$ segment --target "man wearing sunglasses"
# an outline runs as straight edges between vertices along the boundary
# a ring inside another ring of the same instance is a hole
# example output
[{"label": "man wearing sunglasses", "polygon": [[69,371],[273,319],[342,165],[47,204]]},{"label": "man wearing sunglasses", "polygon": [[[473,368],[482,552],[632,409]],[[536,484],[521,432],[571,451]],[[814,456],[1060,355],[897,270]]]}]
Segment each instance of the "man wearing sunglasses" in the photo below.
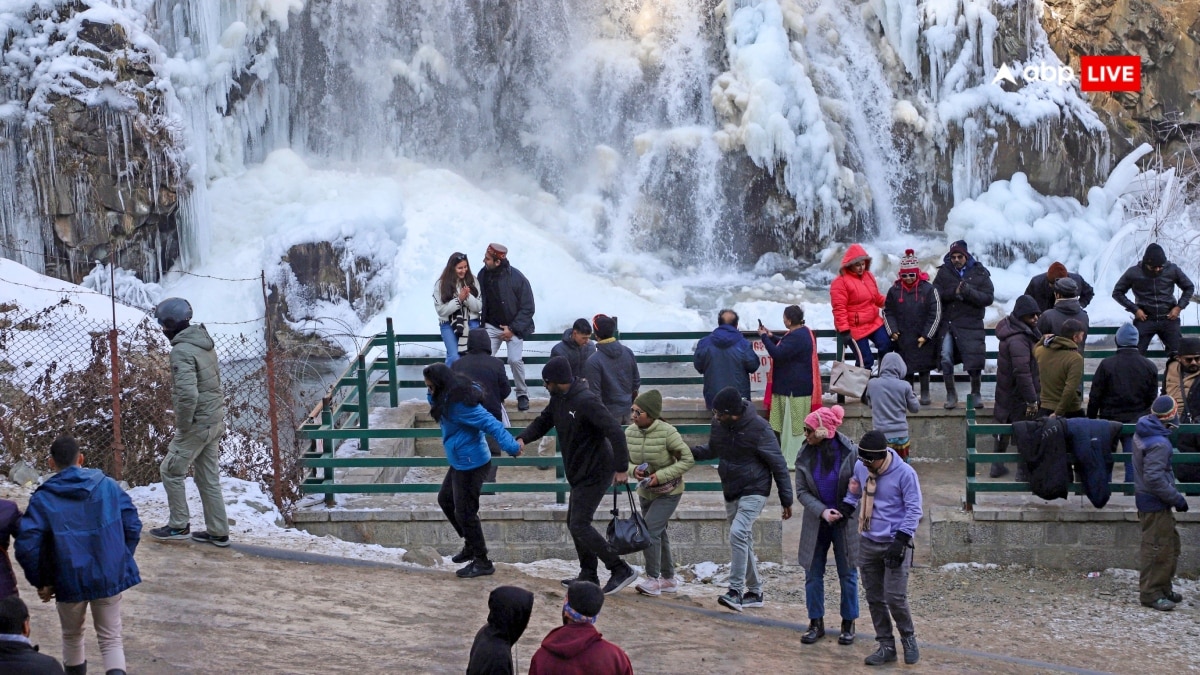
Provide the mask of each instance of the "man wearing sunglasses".
[{"label": "man wearing sunglasses", "polygon": [[[1158,243],[1152,243],[1147,248],[1139,265],[1129,267],[1114,286],[1112,297],[1136,317],[1133,322],[1139,333],[1138,350],[1144,354],[1152,338],[1157,334],[1169,356],[1179,352],[1181,334],[1179,317],[1195,291],[1194,284],[1178,266],[1168,261],[1163,249]],[[1133,290],[1134,300],[1130,301],[1126,293]],[[1177,301],[1174,294],[1176,286],[1181,292]]]},{"label": "man wearing sunglasses", "polygon": [[[1179,354],[1168,361],[1164,369],[1163,382],[1163,393],[1172,397],[1177,403],[1180,423],[1185,424],[1200,423],[1200,338],[1188,337],[1181,340]],[[1180,464],[1174,468],[1177,478],[1184,482],[1200,482],[1200,464]],[[1178,449],[1182,452],[1200,452],[1200,434],[1190,433],[1180,433],[1177,439]]]},{"label": "man wearing sunglasses", "polygon": [[984,315],[994,298],[994,288],[989,272],[969,251],[964,240],[953,242],[933,281],[942,304],[941,324],[939,329],[941,350],[941,369],[946,389],[946,401],[943,408],[952,409],[957,406],[957,393],[953,377],[954,363],[962,363],[970,377],[974,408],[982,408],[981,391],[981,374],[986,360]]}]

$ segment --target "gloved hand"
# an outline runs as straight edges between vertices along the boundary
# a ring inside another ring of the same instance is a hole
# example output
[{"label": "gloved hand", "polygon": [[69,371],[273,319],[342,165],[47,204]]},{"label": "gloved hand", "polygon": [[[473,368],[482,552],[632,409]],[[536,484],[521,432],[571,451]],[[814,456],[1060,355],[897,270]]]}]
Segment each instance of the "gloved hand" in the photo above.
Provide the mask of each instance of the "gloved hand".
[{"label": "gloved hand", "polygon": [[838,331],[837,334],[841,339],[843,343],[848,343],[852,341],[851,332],[849,331]]},{"label": "gloved hand", "polygon": [[841,514],[843,518],[850,518],[856,510],[855,506],[850,504],[845,501],[842,501],[837,509]]},{"label": "gloved hand", "polygon": [[897,532],[893,542],[884,556],[884,563],[886,568],[895,569],[902,567],[907,551],[908,545],[911,540],[911,535],[903,532]]},{"label": "gloved hand", "polygon": [[1183,513],[1188,511],[1189,507],[1187,502],[1185,498],[1181,498],[1179,502],[1175,506],[1177,512]]}]

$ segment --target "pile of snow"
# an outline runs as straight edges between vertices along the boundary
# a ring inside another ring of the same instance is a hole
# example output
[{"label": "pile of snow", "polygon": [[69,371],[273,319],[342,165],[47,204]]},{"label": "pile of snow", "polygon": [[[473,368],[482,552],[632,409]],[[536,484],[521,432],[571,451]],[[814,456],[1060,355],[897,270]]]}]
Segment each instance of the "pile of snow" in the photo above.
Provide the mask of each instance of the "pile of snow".
[{"label": "pile of snow", "polygon": [[962,562],[948,563],[941,566],[939,570],[943,572],[956,572],[970,570],[995,570],[1000,569],[1000,566],[994,563]]}]

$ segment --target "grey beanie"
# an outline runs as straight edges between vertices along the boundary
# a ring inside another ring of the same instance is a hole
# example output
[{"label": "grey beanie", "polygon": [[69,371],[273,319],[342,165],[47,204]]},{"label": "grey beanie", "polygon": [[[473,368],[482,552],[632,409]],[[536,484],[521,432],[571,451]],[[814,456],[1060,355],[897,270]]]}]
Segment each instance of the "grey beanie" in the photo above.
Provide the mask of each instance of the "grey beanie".
[{"label": "grey beanie", "polygon": [[1116,333],[1116,345],[1119,347],[1136,347],[1139,339],[1139,334],[1137,330],[1132,324],[1127,322],[1122,325]]}]

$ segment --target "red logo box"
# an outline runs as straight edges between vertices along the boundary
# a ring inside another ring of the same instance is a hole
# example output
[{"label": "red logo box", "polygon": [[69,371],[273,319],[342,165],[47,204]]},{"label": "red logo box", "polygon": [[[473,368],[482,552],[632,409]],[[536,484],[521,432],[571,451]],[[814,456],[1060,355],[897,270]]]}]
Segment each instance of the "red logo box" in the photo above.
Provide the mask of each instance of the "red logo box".
[{"label": "red logo box", "polygon": [[1119,91],[1134,92],[1141,90],[1141,64],[1140,57],[1135,55],[1120,55],[1118,56],[1081,56],[1080,87],[1082,91]]}]

